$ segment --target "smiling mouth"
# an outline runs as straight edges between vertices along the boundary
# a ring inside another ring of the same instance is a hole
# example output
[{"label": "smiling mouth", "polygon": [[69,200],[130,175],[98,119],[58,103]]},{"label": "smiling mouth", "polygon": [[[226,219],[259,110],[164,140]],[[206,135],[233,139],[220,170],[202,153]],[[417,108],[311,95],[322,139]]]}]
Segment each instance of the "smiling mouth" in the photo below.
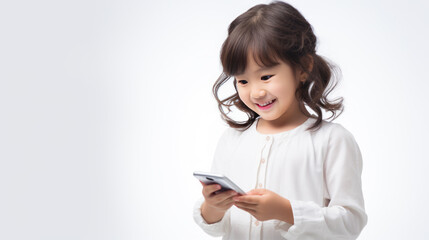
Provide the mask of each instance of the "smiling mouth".
[{"label": "smiling mouth", "polygon": [[264,110],[270,108],[272,104],[277,100],[275,99],[274,99],[270,101],[263,104],[264,105],[256,104],[260,109]]},{"label": "smiling mouth", "polygon": [[271,100],[261,105],[257,103],[255,103],[259,106],[263,107],[268,105],[274,102],[276,99],[272,99],[274,100]]}]

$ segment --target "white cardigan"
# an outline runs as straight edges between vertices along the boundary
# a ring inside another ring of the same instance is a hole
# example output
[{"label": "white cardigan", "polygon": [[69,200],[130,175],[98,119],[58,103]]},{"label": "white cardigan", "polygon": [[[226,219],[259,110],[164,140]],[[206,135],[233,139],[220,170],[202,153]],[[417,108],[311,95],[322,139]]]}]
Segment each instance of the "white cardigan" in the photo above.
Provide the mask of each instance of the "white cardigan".
[{"label": "white cardigan", "polygon": [[294,217],[294,226],[278,220],[272,220],[261,222],[246,212],[239,209],[234,206],[228,210],[222,220],[213,224],[207,224],[201,216],[200,207],[204,199],[197,201],[194,208],[194,218],[196,222],[204,231],[213,236],[221,236],[225,239],[239,240],[244,239],[264,239],[268,240],[283,239],[330,239],[356,239],[367,222],[361,185],[362,157],[358,146],[352,134],[339,124],[323,121],[321,128],[313,132],[306,129],[316,120],[311,118],[296,128],[289,131],[273,134],[262,134],[255,130],[259,117],[248,130],[243,132],[230,128],[225,130],[217,145],[211,172],[223,174],[228,177],[246,192],[256,188],[266,188],[290,200]]}]

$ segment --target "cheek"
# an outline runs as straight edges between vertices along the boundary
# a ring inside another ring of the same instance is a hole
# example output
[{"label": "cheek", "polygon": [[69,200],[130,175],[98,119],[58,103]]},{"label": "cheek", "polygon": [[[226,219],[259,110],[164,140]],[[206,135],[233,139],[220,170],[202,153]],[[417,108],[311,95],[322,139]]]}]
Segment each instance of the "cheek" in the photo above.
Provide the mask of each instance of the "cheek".
[{"label": "cheek", "polygon": [[282,84],[278,84],[272,87],[272,92],[275,96],[282,97],[287,97],[294,96],[295,94],[296,86],[293,84],[289,84],[286,83]]},{"label": "cheek", "polygon": [[237,92],[240,99],[244,102],[246,102],[248,97],[247,98],[247,93],[243,90],[238,89]]},{"label": "cheek", "polygon": [[250,97],[248,92],[246,91],[238,91],[239,98],[241,99],[241,100],[247,107],[252,108],[252,105],[253,107],[251,100],[250,102]]},{"label": "cheek", "polygon": [[268,92],[277,97],[281,97],[285,94],[285,90],[286,90],[285,86],[281,84],[272,84],[274,85],[270,85],[270,86],[267,90]]}]

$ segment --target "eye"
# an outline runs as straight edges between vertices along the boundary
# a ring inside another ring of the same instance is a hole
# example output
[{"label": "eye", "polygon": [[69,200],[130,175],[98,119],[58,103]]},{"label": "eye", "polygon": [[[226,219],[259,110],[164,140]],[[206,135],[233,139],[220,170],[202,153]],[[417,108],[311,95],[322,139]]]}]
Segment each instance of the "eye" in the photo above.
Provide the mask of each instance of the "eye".
[{"label": "eye", "polygon": [[247,83],[247,81],[245,80],[240,80],[237,82],[243,85]]},{"label": "eye", "polygon": [[266,76],[262,76],[261,79],[262,80],[267,80],[271,78],[271,77],[275,75],[264,75]]}]

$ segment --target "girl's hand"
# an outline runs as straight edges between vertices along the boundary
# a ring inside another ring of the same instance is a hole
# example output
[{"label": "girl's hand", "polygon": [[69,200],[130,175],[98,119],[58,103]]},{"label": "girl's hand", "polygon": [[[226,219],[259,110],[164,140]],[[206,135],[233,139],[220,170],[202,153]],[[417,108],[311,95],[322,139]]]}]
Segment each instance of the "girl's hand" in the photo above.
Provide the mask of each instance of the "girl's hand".
[{"label": "girl's hand", "polygon": [[208,185],[201,182],[203,186],[203,188],[202,192],[205,199],[205,203],[209,206],[220,211],[227,211],[234,203],[233,197],[237,195],[236,191],[231,190],[222,192],[218,192],[221,188],[222,187],[218,184],[212,184]]},{"label": "girl's hand", "polygon": [[210,224],[221,220],[225,213],[234,203],[233,197],[238,195],[235,191],[231,190],[222,192],[218,192],[222,187],[218,184],[212,184],[208,185],[201,182],[203,186],[202,193],[206,201],[201,205],[201,213],[206,222]]},{"label": "girl's hand", "polygon": [[291,209],[290,201],[273,192],[266,189],[255,189],[242,196],[234,197],[235,206],[251,214],[257,219],[261,221],[275,219],[287,222],[293,225],[294,224],[292,208]]}]

